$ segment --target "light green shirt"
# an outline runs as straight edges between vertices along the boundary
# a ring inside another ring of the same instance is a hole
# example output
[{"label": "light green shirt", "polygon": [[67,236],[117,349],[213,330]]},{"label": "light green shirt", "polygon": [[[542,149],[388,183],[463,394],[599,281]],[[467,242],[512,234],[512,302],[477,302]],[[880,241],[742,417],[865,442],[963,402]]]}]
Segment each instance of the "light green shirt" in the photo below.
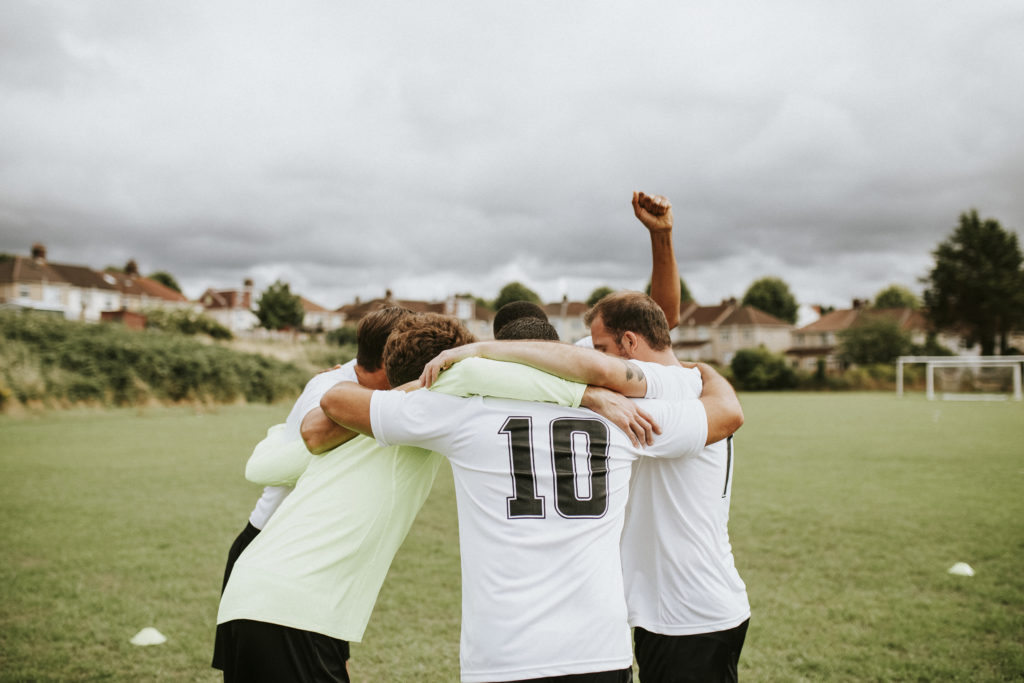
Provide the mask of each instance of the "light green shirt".
[{"label": "light green shirt", "polygon": [[[320,457],[302,455],[295,442],[283,443],[280,431],[271,431],[259,465],[251,469],[279,484],[297,476],[296,487],[237,561],[221,600],[217,623],[246,619],[283,625],[359,643],[390,564],[428,494],[442,457],[419,448],[403,446],[381,447],[370,437],[360,436]],[[431,389],[453,395],[481,395],[548,402],[578,407],[586,387],[522,365],[470,358],[443,373]],[[275,442],[284,454],[279,468],[271,464]]]}]

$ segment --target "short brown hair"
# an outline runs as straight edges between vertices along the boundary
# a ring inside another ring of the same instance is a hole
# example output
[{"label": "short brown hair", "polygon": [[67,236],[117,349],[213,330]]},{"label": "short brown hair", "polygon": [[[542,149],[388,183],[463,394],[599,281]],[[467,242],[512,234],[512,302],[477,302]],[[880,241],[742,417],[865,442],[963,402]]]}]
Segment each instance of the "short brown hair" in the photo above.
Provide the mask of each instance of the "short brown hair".
[{"label": "short brown hair", "polygon": [[366,370],[372,372],[377,371],[383,364],[382,358],[386,342],[390,334],[397,323],[406,317],[412,315],[412,311],[399,306],[388,306],[369,313],[360,320],[357,330],[357,364]]},{"label": "short brown hair", "polygon": [[455,318],[434,313],[408,315],[395,326],[384,348],[383,359],[386,374],[391,387],[397,387],[418,378],[426,364],[442,351],[451,348],[474,342],[474,336]]},{"label": "short brown hair", "polygon": [[598,301],[584,316],[585,323],[590,326],[595,318],[600,317],[603,324],[619,343],[625,331],[632,332],[644,338],[653,351],[662,350],[671,346],[670,330],[665,314],[649,295],[633,291],[620,291],[608,295]]}]

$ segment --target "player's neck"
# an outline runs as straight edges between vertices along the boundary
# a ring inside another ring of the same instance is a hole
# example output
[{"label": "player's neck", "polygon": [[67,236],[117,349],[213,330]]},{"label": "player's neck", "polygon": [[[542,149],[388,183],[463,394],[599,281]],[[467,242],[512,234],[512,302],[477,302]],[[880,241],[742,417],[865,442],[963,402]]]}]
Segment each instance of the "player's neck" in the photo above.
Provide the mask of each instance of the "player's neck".
[{"label": "player's neck", "polygon": [[672,351],[670,347],[660,350],[654,350],[646,345],[641,345],[636,349],[632,355],[633,359],[645,362],[650,362],[668,366],[680,366],[681,364]]}]

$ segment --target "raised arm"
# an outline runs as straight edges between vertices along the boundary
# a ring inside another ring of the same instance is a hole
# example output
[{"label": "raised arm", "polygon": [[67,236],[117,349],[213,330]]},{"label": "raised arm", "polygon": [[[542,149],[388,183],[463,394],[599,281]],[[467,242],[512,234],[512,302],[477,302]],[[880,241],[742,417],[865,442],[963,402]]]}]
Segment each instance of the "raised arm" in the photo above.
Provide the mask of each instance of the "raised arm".
[{"label": "raised arm", "polygon": [[700,399],[704,405],[708,421],[708,434],[706,443],[710,445],[731,435],[742,426],[744,419],[743,413],[737,396],[730,383],[709,365],[701,363],[695,364],[701,373],[703,384],[703,389]]},{"label": "raised arm", "polygon": [[644,397],[647,390],[646,378],[636,365],[627,360],[607,355],[595,350],[556,342],[534,341],[489,341],[470,344],[445,351],[427,364],[421,377],[421,385],[430,387],[440,372],[460,360],[475,356],[524,364],[572,381],[613,390],[630,397]]},{"label": "raised arm", "polygon": [[652,252],[651,297],[665,313],[670,330],[678,324],[681,299],[678,268],[672,240],[673,218],[670,201],[662,196],[650,196],[640,192],[633,192],[634,213],[650,234]]}]

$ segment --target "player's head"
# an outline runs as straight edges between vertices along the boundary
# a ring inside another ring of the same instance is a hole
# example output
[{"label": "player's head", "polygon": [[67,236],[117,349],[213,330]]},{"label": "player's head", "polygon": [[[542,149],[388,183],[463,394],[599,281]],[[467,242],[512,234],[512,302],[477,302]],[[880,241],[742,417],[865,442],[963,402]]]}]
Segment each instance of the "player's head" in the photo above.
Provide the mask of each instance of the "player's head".
[{"label": "player's head", "polygon": [[400,321],[393,330],[384,348],[383,361],[387,377],[392,387],[396,387],[416,379],[420,376],[426,363],[445,350],[475,341],[473,335],[455,318],[434,313],[422,313],[408,316]]},{"label": "player's head", "polygon": [[541,307],[534,303],[525,301],[513,301],[502,306],[496,313],[492,325],[495,338],[498,339],[498,335],[502,328],[513,321],[522,318],[533,318],[548,322],[548,317]]},{"label": "player's head", "polygon": [[372,312],[364,316],[360,321],[357,328],[357,364],[369,372],[375,372],[383,367],[383,354],[386,342],[397,323],[408,316],[413,315],[412,311],[399,306],[389,306]]},{"label": "player's head", "polygon": [[[584,320],[590,327],[591,335],[595,349],[617,356],[629,358],[634,355],[630,350],[636,337],[641,338],[652,351],[661,351],[671,346],[670,331],[664,312],[649,296],[640,292],[622,291],[607,295],[596,303],[584,316]],[[635,336],[623,343],[627,333]]]},{"label": "player's head", "polygon": [[535,340],[560,341],[557,331],[548,321],[533,317],[522,317],[507,323],[494,335],[496,340]]}]

